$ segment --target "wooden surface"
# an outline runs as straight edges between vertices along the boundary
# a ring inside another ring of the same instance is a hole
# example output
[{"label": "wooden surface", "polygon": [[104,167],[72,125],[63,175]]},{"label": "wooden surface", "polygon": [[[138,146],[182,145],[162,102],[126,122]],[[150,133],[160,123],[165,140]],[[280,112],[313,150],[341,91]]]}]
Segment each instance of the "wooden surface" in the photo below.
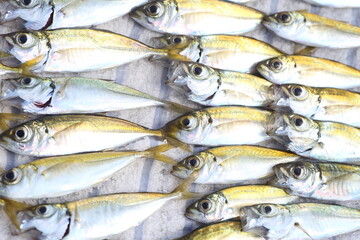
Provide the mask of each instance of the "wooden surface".
[{"label": "wooden surface", "polygon": [[[64,197],[53,199],[44,199],[32,203],[59,202],[70,201],[100,195],[121,192],[171,192],[180,181],[169,173],[171,166],[148,159],[137,161],[124,169],[107,181],[89,189]],[[152,63],[142,60],[114,69],[83,74],[81,76],[97,78],[114,79],[119,83],[126,85],[153,95],[160,98],[173,101],[191,106],[196,106],[188,101],[182,96],[167,87],[164,83],[166,79],[167,70],[163,63]],[[116,239],[156,240],[165,239],[173,239],[191,231],[200,225],[187,219],[183,215],[185,209],[192,201],[174,201],[168,203],[160,210],[147,219],[143,224],[111,238]],[[267,13],[272,13],[283,10],[301,10],[306,9],[311,12],[360,26],[360,9],[336,9],[315,7],[297,0],[259,0],[246,4]],[[147,109],[132,110],[108,114],[129,120],[150,128],[158,128],[179,115],[161,108],[145,108]],[[123,34],[151,45],[151,38],[159,35],[143,28],[132,21],[129,17],[125,16],[108,23],[97,26],[98,29],[105,29]],[[338,50],[319,49],[315,52],[314,56],[329,58],[355,67],[360,68],[360,49]],[[246,35],[254,37],[272,44],[288,53],[292,53],[296,47],[293,43],[282,39],[265,30],[265,28]],[[31,232],[15,236],[11,234],[14,230],[5,214],[0,210],[0,239],[24,240],[33,238]],[[5,170],[33,160],[27,157],[20,156],[1,150],[0,155],[1,159],[0,166]],[[125,149],[131,149],[142,150],[161,143],[153,139],[145,139],[129,145]],[[192,191],[210,193],[226,186],[204,186],[198,185],[192,187]],[[15,22],[0,29],[0,33],[10,32],[22,29]],[[168,155],[180,160],[187,154],[179,150],[172,150]],[[332,239],[359,239],[360,231],[354,233],[337,237]],[[346,202],[344,205],[360,208],[360,202]],[[14,110],[2,106],[3,111]],[[5,78],[10,76],[1,76]]]}]

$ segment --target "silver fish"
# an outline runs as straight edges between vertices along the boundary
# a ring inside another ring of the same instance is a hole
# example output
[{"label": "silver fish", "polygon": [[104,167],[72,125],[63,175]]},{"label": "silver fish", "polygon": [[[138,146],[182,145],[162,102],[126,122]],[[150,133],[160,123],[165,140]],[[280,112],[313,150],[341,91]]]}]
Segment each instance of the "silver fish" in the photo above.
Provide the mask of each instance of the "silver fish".
[{"label": "silver fish", "polygon": [[182,178],[189,178],[194,173],[198,174],[194,183],[207,184],[228,184],[265,178],[273,175],[272,167],[277,164],[282,163],[296,161],[301,157],[291,153],[268,148],[253,146],[226,146],[206,150],[190,156],[181,161],[174,166],[171,173],[176,176]]},{"label": "silver fish", "polygon": [[293,112],[316,120],[338,122],[348,124],[356,127],[360,127],[360,94],[357,93],[339,89],[327,88],[314,88],[298,85],[283,85],[275,88],[275,107],[285,108],[289,107]]},{"label": "silver fish", "polygon": [[274,171],[277,177],[271,181],[271,185],[284,188],[289,194],[305,197],[326,200],[344,201],[353,200],[360,200],[360,166],[331,163],[319,163],[298,161],[300,162],[278,164],[274,167]]},{"label": "silver fish", "polygon": [[267,204],[261,204],[248,207],[243,207],[240,211],[241,217],[240,217],[244,231],[259,232],[265,232],[265,238],[270,239],[302,240],[309,239],[327,239],[338,235],[352,232],[360,229],[360,210],[343,206],[317,203],[300,203],[298,204],[283,205]]},{"label": "silver fish", "polygon": [[351,48],[360,46],[360,27],[359,27],[342,22],[334,20],[304,11],[291,11],[289,12],[282,12],[267,16],[263,20],[263,25],[267,28],[283,38],[302,44],[315,47],[340,48]]},{"label": "silver fish", "polygon": [[283,144],[291,151],[302,156],[326,161],[341,162],[359,163],[360,159],[360,129],[347,125],[341,123],[317,121],[295,114],[279,114],[272,114],[272,118],[268,122],[268,134]]},{"label": "silver fish", "polygon": [[177,90],[182,90],[187,95],[188,99],[203,105],[212,106],[234,105],[255,106],[267,106],[273,102],[273,84],[263,79],[252,75],[229,71],[219,70],[198,63],[190,62],[174,62],[169,70],[167,84]]},{"label": "silver fish", "polygon": [[[266,59],[283,55],[283,52],[266,43],[253,38],[240,36],[219,35],[203,36],[185,36],[175,35],[156,38],[158,42],[163,44],[168,50],[176,51],[175,55],[177,59],[172,59],[174,60],[198,62],[215,68],[233,71],[244,72],[254,72],[257,63]],[[179,59],[179,55],[187,59],[189,60],[183,60]]]},{"label": "silver fish", "polygon": [[[97,25],[127,14],[133,8],[142,4],[145,4],[149,0],[66,0],[7,0],[7,6],[3,6],[3,12],[1,12],[2,17],[0,22],[6,22],[18,18],[20,18],[26,21],[25,26],[28,30],[32,30],[66,28]],[[3,0],[3,5],[5,4]]]},{"label": "silver fish", "polygon": [[4,101],[20,109],[25,112],[35,114],[54,114],[77,113],[90,113],[114,111],[128,109],[153,106],[163,106],[178,111],[185,112],[190,110],[182,105],[161,100],[131,88],[105,80],[75,77],[63,78],[46,78],[24,77],[22,78],[4,80],[1,82],[2,86],[2,92],[0,95],[0,101]]},{"label": "silver fish", "polygon": [[186,35],[201,35],[224,34],[239,35],[256,29],[261,26],[261,21],[264,16],[262,12],[245,6],[217,0],[154,0],[149,3],[139,7],[133,10],[130,15],[137,23],[151,30],[163,33]]},{"label": "silver fish", "polygon": [[0,175],[0,196],[12,199],[33,199],[57,197],[76,192],[92,186],[106,180],[119,171],[131,163],[138,159],[145,158],[153,158],[167,163],[174,164],[173,160],[168,158],[161,153],[172,148],[170,145],[161,145],[144,151],[138,152],[131,151],[125,152],[105,152],[81,154],[40,159],[8,170]]}]

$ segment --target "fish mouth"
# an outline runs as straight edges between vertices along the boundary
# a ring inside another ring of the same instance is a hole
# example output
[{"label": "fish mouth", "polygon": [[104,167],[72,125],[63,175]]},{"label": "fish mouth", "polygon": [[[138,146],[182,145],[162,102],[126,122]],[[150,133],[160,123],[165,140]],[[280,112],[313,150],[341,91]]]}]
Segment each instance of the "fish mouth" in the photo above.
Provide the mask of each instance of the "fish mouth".
[{"label": "fish mouth", "polygon": [[287,128],[290,122],[289,118],[286,114],[278,113],[274,112],[270,117],[267,123],[267,127],[266,131],[268,135],[277,141],[286,146],[291,142],[291,140],[288,135],[288,131]]},{"label": "fish mouth", "polygon": [[274,179],[271,180],[267,183],[270,185],[276,187],[282,187],[287,186],[287,183],[290,177],[289,176],[284,166],[281,164],[282,165],[277,165],[273,167],[273,172],[274,170],[275,175]]},{"label": "fish mouth", "polygon": [[129,15],[134,21],[138,22],[144,17],[144,13],[143,15],[142,13],[139,9],[135,9],[129,13]]},{"label": "fish mouth", "polygon": [[273,29],[276,26],[277,22],[276,18],[272,15],[268,16],[265,16],[262,21],[262,24],[267,28]]},{"label": "fish mouth", "polygon": [[290,110],[290,102],[288,88],[287,90],[286,86],[275,86],[273,87],[274,95],[274,103],[273,107],[287,108],[286,109],[286,110]]},{"label": "fish mouth", "polygon": [[188,178],[191,174],[185,167],[181,166],[178,166],[174,165],[170,173],[175,176],[183,179]]},{"label": "fish mouth", "polygon": [[12,21],[19,17],[16,10],[15,6],[9,3],[5,3],[5,1],[0,1],[0,24]]},{"label": "fish mouth", "polygon": [[168,79],[166,82],[167,85],[171,86],[175,85],[180,86],[186,86],[187,81],[186,80],[187,75],[186,66],[180,62],[173,61],[170,66],[168,72]]},{"label": "fish mouth", "polygon": [[11,79],[5,79],[7,80],[2,80],[0,83],[0,102],[3,101],[11,99],[13,99],[19,96],[15,90],[16,90],[15,86],[12,84],[11,83]]},{"label": "fish mouth", "polygon": [[264,77],[267,79],[270,77],[270,72],[267,66],[266,62],[259,62],[261,63],[257,64],[256,68],[259,73]]}]

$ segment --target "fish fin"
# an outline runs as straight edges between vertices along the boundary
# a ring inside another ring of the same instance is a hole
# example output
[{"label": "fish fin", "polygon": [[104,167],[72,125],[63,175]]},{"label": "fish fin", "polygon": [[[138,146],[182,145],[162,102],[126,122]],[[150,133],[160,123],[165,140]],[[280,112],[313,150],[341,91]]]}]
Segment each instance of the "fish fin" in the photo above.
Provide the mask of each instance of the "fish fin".
[{"label": "fish fin", "polygon": [[188,152],[192,152],[192,147],[189,145],[178,140],[168,136],[165,134],[163,134],[168,143],[176,147],[179,147],[184,150]]},{"label": "fish fin", "polygon": [[306,56],[311,55],[315,52],[317,48],[315,47],[307,46],[302,49],[298,51],[297,52],[296,50],[294,54],[297,55],[304,55]]},{"label": "fish fin", "polygon": [[173,165],[177,164],[177,162],[170,158],[162,154],[162,153],[174,148],[174,146],[169,144],[163,144],[149,149],[145,151],[149,154],[148,155],[147,157],[155,159],[159,161]]},{"label": "fish fin", "polygon": [[6,121],[13,121],[26,120],[30,117],[24,114],[10,113],[0,113],[0,130],[3,131],[4,131],[10,128],[9,124],[6,123]]},{"label": "fish fin", "polygon": [[301,226],[297,221],[295,224],[294,222],[294,226],[298,228],[307,235],[310,239],[314,240],[314,238],[312,238],[310,234],[302,227]]},{"label": "fish fin", "polygon": [[66,79],[65,82],[61,87],[58,92],[59,93],[59,97],[62,98],[64,94],[66,88],[69,84],[71,79],[70,77]]},{"label": "fish fin", "polygon": [[198,172],[193,172],[190,176],[181,182],[172,192],[173,193],[181,193],[181,199],[189,199],[200,198],[204,195],[203,194],[199,193],[188,192],[188,189],[191,185],[197,178],[199,174]]},{"label": "fish fin", "polygon": [[17,218],[17,213],[29,207],[30,207],[30,205],[12,200],[6,199],[0,199],[0,206],[1,204],[4,208],[5,213],[6,213],[12,222],[16,227],[18,230],[22,230],[20,228],[20,225]]},{"label": "fish fin", "polygon": [[301,10],[297,10],[297,12],[303,12],[308,13],[310,11],[307,9],[303,9]]},{"label": "fish fin", "polygon": [[81,122],[77,122],[65,128],[64,128],[57,132],[53,135],[52,134],[52,139],[56,141],[56,138],[67,132],[75,131],[78,128],[85,125],[90,124],[91,123],[87,122],[79,121]]},{"label": "fish fin", "polygon": [[4,59],[13,58],[15,57],[11,54],[6,52],[0,52],[0,59]]},{"label": "fish fin", "polygon": [[184,114],[185,113],[186,113],[196,110],[192,108],[184,105],[168,101],[162,101],[166,104],[164,106],[176,112]]}]

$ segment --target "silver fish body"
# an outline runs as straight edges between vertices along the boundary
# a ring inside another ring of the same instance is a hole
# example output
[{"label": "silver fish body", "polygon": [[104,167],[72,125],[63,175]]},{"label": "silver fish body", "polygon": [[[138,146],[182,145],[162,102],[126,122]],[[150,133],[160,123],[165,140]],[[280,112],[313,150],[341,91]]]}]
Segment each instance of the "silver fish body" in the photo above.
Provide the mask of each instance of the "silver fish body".
[{"label": "silver fish body", "polygon": [[92,113],[114,111],[144,107],[154,106],[175,107],[170,103],[166,102],[131,88],[106,80],[73,77],[65,78],[43,78],[25,77],[23,78],[7,80],[2,82],[2,92],[0,100],[7,102],[25,112],[35,114],[55,114],[78,113]]},{"label": "silver fish body", "polygon": [[339,48],[352,48],[360,46],[360,28],[349,24],[327,18],[314,14],[303,11],[293,11],[291,12],[281,12],[268,16],[263,19],[263,25],[267,28],[283,38],[306,45],[316,47]]},{"label": "silver fish body", "polygon": [[265,178],[273,175],[272,167],[277,164],[295,161],[301,158],[295,154],[262,147],[250,146],[226,146],[211,149],[191,155],[174,166],[171,173],[176,176],[182,178],[187,178],[194,173],[198,174],[194,183],[203,184],[228,184]]},{"label": "silver fish body", "polygon": [[66,28],[97,25],[127,14],[133,8],[147,2],[147,0],[67,0],[34,0],[26,1],[10,0],[9,2],[12,6],[8,6],[5,15],[1,20],[3,22],[9,21],[17,18],[21,18],[26,21],[25,26],[28,30],[32,30]]},{"label": "silver fish body", "polygon": [[115,194],[95,197],[67,203],[63,204],[45,204],[28,208],[18,213],[17,217],[20,221],[20,227],[21,231],[27,231],[31,229],[35,229],[42,233],[40,239],[55,239],[72,240],[87,239],[98,240],[113,236],[139,224],[169,201],[181,197],[181,193],[172,193],[168,194],[158,193],[125,193],[123,194]]},{"label": "silver fish body", "polygon": [[271,181],[271,184],[275,186],[285,188],[290,194],[309,198],[324,200],[344,201],[355,200],[360,200],[360,166],[331,163],[325,163],[305,162],[301,161],[299,162],[278,164],[273,168],[276,175],[275,179]]},{"label": "silver fish body", "polygon": [[191,1],[183,0],[156,0],[132,10],[130,15],[136,22],[149,29],[159,32],[164,33],[184,35],[201,35],[224,34],[239,35],[251,31],[260,27],[262,18],[265,17],[263,13],[252,8],[241,5],[230,3],[225,1],[211,0],[195,0]]},{"label": "silver fish body", "polygon": [[26,71],[31,73],[48,72],[79,72],[97,70],[110,68],[155,55],[160,56],[166,56],[168,51],[166,50],[152,48],[142,43],[122,35],[104,31],[89,29],[55,29],[57,30],[43,31],[19,32],[6,35],[5,38],[10,47],[9,53],[22,63],[21,67]]},{"label": "silver fish body", "polygon": [[291,151],[299,155],[306,157],[313,158],[325,161],[359,163],[360,159],[360,129],[344,124],[333,122],[327,122],[317,121],[295,114],[274,114],[272,120],[269,120],[268,129],[268,134],[283,144]]},{"label": "silver fish body", "polygon": [[164,45],[168,49],[176,49],[180,55],[187,58],[192,61],[212,67],[220,69],[241,72],[254,72],[257,63],[270,58],[280,56],[285,53],[266,43],[253,38],[238,36],[221,35],[201,36],[193,37],[195,36],[183,36],[173,35],[175,36],[161,37],[157,40]]},{"label": "silver fish body", "polygon": [[271,83],[261,78],[252,75],[235,72],[214,69],[208,66],[197,63],[189,62],[174,62],[169,70],[167,84],[177,90],[184,91],[189,100],[208,106],[238,105],[249,106],[268,106],[273,100],[273,88]]},{"label": "silver fish body", "polygon": [[166,135],[168,139],[173,139],[189,144],[208,146],[241,145],[244,144],[257,144],[269,140],[271,137],[267,135],[267,122],[270,118],[272,112],[253,108],[243,107],[214,107],[192,112],[184,115],[168,123],[163,129],[164,134]]},{"label": "silver fish body", "polygon": [[333,237],[339,235],[352,232],[360,229],[360,210],[343,206],[317,203],[301,203],[297,204],[283,205],[267,204],[263,204],[245,207],[240,210],[241,214],[240,218],[245,232],[257,228],[266,233],[265,236],[268,239],[306,240],[313,239],[324,239]]},{"label": "silver fish body", "polygon": [[298,85],[284,85],[275,88],[275,106],[277,107],[284,108],[289,107],[294,113],[317,120],[326,121],[331,121],[343,123],[357,127],[360,127],[360,120],[358,120],[360,116],[360,95],[357,93],[339,89],[325,88],[314,88]]}]

